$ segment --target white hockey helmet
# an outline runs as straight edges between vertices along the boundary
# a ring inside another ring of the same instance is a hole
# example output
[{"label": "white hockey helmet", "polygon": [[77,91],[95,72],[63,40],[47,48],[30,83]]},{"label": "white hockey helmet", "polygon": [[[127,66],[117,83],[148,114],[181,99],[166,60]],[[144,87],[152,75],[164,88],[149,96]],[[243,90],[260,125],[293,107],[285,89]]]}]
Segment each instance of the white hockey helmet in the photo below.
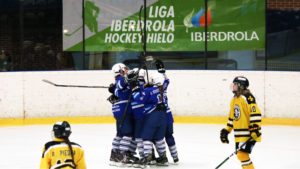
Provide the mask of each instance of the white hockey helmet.
[{"label": "white hockey helmet", "polygon": [[164,76],[162,76],[164,75],[158,72],[156,72],[152,74],[150,80],[152,84],[158,86],[162,86],[165,80]]},{"label": "white hockey helmet", "polygon": [[119,74],[121,73],[126,73],[126,72],[128,69],[125,64],[121,63],[118,63],[114,65],[113,64],[112,71],[114,75],[115,76],[121,75]]},{"label": "white hockey helmet", "polygon": [[136,72],[139,70],[138,77],[139,80],[144,80],[146,83],[147,79],[147,74],[145,69],[142,69],[134,68],[133,71]]}]

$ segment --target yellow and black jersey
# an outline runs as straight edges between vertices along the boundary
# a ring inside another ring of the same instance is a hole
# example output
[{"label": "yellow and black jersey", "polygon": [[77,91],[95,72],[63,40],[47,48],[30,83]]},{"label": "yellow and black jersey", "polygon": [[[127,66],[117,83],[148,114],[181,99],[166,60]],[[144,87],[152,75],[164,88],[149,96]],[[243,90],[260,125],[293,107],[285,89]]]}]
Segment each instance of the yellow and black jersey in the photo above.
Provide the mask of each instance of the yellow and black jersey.
[{"label": "yellow and black jersey", "polygon": [[[61,139],[55,138],[54,141],[51,141],[45,144],[43,151],[40,167],[40,169],[71,169],[75,168],[73,164],[72,159],[71,152],[68,146],[64,141],[65,140]],[[74,155],[74,160],[76,167],[76,169],[86,169],[86,166],[84,156],[84,152],[79,144],[78,144],[71,142],[72,148]]]},{"label": "yellow and black jersey", "polygon": [[[230,109],[228,121],[227,125],[226,130],[230,132],[234,129],[235,142],[243,142],[247,141],[250,137],[249,126],[255,124],[257,124],[261,129],[261,113],[256,103],[254,96],[251,94],[245,94],[238,97],[234,97],[231,101],[230,105]],[[260,137],[256,140],[259,142],[261,141],[261,137]]]}]

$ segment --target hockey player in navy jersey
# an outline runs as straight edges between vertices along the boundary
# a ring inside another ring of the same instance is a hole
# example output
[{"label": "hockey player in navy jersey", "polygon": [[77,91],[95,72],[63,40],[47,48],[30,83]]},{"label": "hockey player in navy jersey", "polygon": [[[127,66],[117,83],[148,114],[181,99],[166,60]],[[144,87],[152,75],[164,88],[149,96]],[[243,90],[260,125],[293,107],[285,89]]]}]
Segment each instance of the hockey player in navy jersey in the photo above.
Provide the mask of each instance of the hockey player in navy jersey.
[{"label": "hockey player in navy jersey", "polygon": [[[132,100],[131,103],[134,120],[134,141],[136,142],[140,158],[142,159],[144,156],[143,140],[141,137],[141,133],[143,128],[144,122],[145,113],[144,104],[139,100]],[[138,81],[140,89],[143,90],[147,80],[146,72],[144,69],[140,69],[136,68],[134,69],[128,73],[127,80],[130,84],[135,83],[135,81]]]},{"label": "hockey player in navy jersey", "polygon": [[151,81],[154,87],[150,87],[143,89],[141,89],[138,81],[133,81],[130,83],[133,94],[133,101],[138,101],[144,105],[145,113],[144,121],[144,125],[142,131],[141,136],[143,140],[144,153],[143,164],[145,165],[149,165],[152,159],[152,153],[153,141],[157,145],[158,149],[159,157],[157,160],[157,165],[168,165],[168,160],[166,156],[166,149],[164,139],[166,131],[167,123],[167,119],[165,103],[163,95],[164,91],[163,87],[164,79],[163,75],[159,73],[156,73],[151,76]]},{"label": "hockey player in navy jersey", "polygon": [[116,97],[115,101],[114,101],[112,109],[114,116],[116,120],[117,134],[113,141],[113,147],[110,162],[122,162],[122,165],[130,166],[134,163],[135,159],[130,151],[132,143],[133,129],[133,122],[131,106],[126,106],[131,92],[130,86],[129,86],[124,77],[127,73],[128,69],[125,65],[121,63],[117,63],[112,67],[112,71],[115,77],[115,86],[112,87],[113,93],[113,97]]},{"label": "hockey player in navy jersey", "polygon": [[164,95],[167,112],[167,127],[166,132],[165,139],[169,148],[169,150],[173,159],[174,163],[178,163],[179,159],[178,158],[178,154],[176,146],[174,137],[173,136],[173,122],[174,122],[173,118],[172,113],[168,104],[168,100],[167,93],[168,86],[170,82],[169,78],[167,77],[165,72],[166,72],[163,62],[160,60],[156,60],[155,64],[158,71],[160,73],[164,76],[164,81],[163,85],[164,89]]}]

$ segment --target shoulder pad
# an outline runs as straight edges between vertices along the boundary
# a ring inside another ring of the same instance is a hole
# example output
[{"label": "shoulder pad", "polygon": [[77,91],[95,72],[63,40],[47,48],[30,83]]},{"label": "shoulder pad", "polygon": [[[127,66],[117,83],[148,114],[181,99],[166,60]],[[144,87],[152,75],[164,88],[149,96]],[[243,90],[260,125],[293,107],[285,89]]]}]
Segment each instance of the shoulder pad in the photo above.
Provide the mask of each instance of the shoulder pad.
[{"label": "shoulder pad", "polygon": [[255,105],[256,102],[255,97],[251,94],[243,94],[243,95],[246,99],[248,104],[253,104],[254,103]]},{"label": "shoulder pad", "polygon": [[[53,146],[65,143],[66,142],[56,141],[51,141],[45,144],[45,151],[46,151]],[[79,147],[82,147],[80,145],[74,142],[69,142],[72,144],[70,145],[75,145]]]},{"label": "shoulder pad", "polygon": [[56,145],[61,144],[61,142],[55,141],[51,141],[45,144],[45,151],[52,146]]},{"label": "shoulder pad", "polygon": [[44,153],[51,147],[55,145],[61,144],[61,142],[55,141],[49,141],[51,142],[47,142],[45,145],[45,149],[42,155],[43,158],[45,154]]}]

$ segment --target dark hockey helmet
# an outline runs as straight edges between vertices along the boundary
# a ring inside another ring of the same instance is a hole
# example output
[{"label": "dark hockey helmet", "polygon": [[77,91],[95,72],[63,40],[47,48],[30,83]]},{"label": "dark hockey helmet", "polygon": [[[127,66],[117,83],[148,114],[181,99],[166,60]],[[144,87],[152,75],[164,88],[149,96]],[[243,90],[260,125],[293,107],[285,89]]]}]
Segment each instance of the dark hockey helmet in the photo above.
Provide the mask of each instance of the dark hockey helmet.
[{"label": "dark hockey helmet", "polygon": [[248,88],[249,86],[249,82],[247,78],[243,76],[237,76],[239,77],[235,77],[233,81],[233,83],[236,83],[239,87],[240,89],[244,90]]},{"label": "dark hockey helmet", "polygon": [[58,138],[68,138],[72,132],[71,133],[71,128],[70,124],[66,121],[58,121],[60,122],[56,122],[53,127],[53,132],[55,137]]}]

